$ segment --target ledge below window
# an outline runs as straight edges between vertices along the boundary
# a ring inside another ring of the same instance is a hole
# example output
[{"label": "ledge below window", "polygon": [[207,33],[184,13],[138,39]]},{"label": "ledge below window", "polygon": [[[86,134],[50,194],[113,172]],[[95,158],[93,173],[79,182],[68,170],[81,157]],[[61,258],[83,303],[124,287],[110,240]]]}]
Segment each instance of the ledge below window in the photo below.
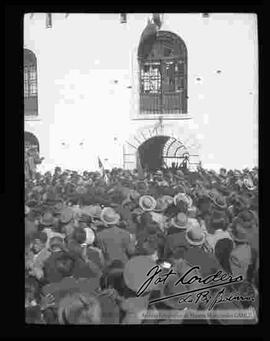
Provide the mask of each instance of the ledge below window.
[{"label": "ledge below window", "polygon": [[41,118],[39,116],[33,115],[25,115],[24,117],[24,121],[41,121]]},{"label": "ledge below window", "polygon": [[149,120],[157,120],[161,118],[165,121],[168,120],[183,120],[192,119],[191,115],[187,113],[188,114],[139,114],[135,117],[132,118],[132,121]]}]

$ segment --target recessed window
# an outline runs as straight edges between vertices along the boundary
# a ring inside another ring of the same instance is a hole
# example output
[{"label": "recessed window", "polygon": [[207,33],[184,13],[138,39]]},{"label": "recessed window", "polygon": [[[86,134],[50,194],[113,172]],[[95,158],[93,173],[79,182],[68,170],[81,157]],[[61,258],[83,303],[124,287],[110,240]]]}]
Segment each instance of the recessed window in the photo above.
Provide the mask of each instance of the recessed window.
[{"label": "recessed window", "polygon": [[25,115],[27,116],[38,115],[38,104],[37,99],[38,95],[37,76],[37,67],[36,58],[33,52],[27,49],[24,49],[24,103]]},{"label": "recessed window", "polygon": [[147,114],[168,114],[172,113],[177,114],[182,114],[187,113],[187,49],[182,39],[173,33],[165,31],[158,31],[155,37],[141,42],[138,49],[138,59],[140,71],[139,75],[140,79],[140,113]]}]

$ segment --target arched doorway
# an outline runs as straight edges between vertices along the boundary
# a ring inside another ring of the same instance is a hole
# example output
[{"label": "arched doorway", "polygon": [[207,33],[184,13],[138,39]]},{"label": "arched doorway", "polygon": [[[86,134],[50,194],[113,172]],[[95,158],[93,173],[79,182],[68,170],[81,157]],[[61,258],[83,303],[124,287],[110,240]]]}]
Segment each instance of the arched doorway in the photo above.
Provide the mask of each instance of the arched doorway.
[{"label": "arched doorway", "polygon": [[178,164],[180,166],[185,159],[189,157],[189,153],[185,145],[175,138],[174,137],[159,135],[161,136],[155,136],[148,139],[141,144],[138,149],[138,154],[142,168],[152,171],[166,167],[170,167],[174,164]]},{"label": "arched doorway", "polygon": [[25,132],[24,135],[24,142],[25,146],[37,146],[38,151],[39,153],[39,142],[36,136],[33,134],[29,132]]},{"label": "arched doorway", "polygon": [[160,169],[163,165],[163,150],[164,146],[170,137],[166,136],[156,136],[147,140],[139,146],[138,151],[141,164],[142,168],[151,171],[155,171],[153,170]]}]

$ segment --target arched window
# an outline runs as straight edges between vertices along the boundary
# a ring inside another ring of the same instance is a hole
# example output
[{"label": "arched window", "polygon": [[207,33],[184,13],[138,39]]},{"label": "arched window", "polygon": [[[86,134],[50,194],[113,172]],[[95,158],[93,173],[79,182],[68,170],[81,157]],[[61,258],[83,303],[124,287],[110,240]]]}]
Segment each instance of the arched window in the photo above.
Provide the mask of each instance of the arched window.
[{"label": "arched window", "polygon": [[145,114],[183,114],[187,113],[187,51],[186,46],[182,39],[175,34],[167,31],[158,31],[152,41],[142,39],[138,49],[138,58],[140,74],[140,113]]},{"label": "arched window", "polygon": [[25,115],[38,115],[38,103],[37,98],[38,94],[37,81],[37,66],[36,57],[33,52],[27,49],[24,49],[24,103]]}]

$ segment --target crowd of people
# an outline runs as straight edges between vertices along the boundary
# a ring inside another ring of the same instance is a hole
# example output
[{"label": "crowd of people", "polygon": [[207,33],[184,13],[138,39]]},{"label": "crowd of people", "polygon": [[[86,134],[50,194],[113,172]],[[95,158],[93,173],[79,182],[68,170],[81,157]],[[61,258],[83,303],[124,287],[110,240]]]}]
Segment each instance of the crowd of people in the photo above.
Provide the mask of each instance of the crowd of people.
[{"label": "crowd of people", "polygon": [[[253,296],[252,300],[235,300],[217,305],[217,309],[242,309],[253,306],[258,312],[259,231],[258,216],[258,169],[230,170],[222,169],[218,172],[206,170],[200,167],[194,173],[188,170],[166,169],[142,174],[136,170],[113,169],[105,172],[79,172],[57,168],[52,172],[47,172],[43,175],[36,171],[28,173],[25,179],[25,300],[26,322],[37,324],[147,324],[189,323],[184,319],[162,318],[148,319],[140,312],[179,311],[189,308],[200,310],[206,309],[206,302],[190,303],[180,302],[178,297],[162,301],[158,298],[193,289],[194,284],[188,284],[183,288],[174,285],[176,279],[193,266],[199,266],[196,272],[202,279],[220,270],[235,277],[242,274],[243,281],[226,286],[226,293],[237,292],[244,297]],[[146,287],[142,294],[138,296],[138,290],[146,279],[147,271],[157,265],[162,273],[174,269],[176,274],[165,282]],[[216,324],[226,324],[229,320],[209,319],[201,323]]]}]

